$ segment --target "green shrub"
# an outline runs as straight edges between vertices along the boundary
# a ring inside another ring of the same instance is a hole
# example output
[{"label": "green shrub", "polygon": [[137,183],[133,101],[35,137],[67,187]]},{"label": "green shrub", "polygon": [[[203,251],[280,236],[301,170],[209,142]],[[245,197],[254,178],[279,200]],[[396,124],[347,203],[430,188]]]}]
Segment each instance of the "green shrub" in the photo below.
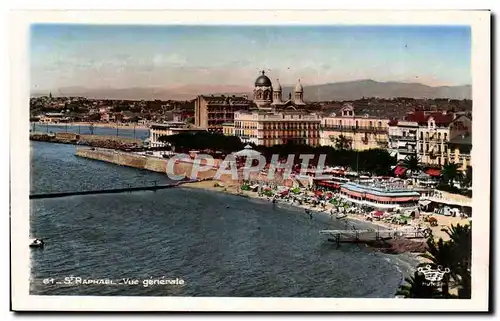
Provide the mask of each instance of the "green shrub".
[{"label": "green shrub", "polygon": [[272,197],[274,194],[272,190],[264,190],[263,193],[265,196]]}]

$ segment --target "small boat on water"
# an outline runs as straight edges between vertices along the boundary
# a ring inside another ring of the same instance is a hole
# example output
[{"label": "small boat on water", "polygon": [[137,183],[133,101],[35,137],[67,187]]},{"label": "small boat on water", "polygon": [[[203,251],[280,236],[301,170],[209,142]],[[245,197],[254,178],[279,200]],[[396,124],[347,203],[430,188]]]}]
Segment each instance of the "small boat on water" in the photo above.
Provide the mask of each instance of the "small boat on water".
[{"label": "small boat on water", "polygon": [[36,238],[32,240],[31,239],[29,247],[36,248],[41,248],[45,245],[44,244],[43,240]]}]

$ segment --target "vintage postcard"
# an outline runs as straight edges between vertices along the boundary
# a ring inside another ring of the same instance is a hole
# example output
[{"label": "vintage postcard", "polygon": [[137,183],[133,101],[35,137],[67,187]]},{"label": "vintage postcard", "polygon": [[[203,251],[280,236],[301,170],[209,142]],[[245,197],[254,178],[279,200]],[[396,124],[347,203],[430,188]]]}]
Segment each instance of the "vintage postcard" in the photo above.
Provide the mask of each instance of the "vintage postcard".
[{"label": "vintage postcard", "polygon": [[489,290],[490,156],[490,11],[174,11],[139,12],[31,11],[11,14],[12,101],[11,106],[11,190],[12,310],[22,311],[487,311]]}]

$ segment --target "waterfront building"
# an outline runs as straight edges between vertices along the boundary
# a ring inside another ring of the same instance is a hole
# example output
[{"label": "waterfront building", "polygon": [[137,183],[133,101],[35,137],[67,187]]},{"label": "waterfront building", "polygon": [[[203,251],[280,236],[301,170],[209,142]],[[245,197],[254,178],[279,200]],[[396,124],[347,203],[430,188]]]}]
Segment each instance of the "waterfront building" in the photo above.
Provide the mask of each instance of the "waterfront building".
[{"label": "waterfront building", "polygon": [[363,150],[388,147],[388,127],[389,119],[375,117],[371,117],[369,114],[359,115],[356,113],[356,109],[353,104],[347,103],[342,106],[339,113],[332,113],[329,117],[324,117],[321,121],[321,145],[326,146],[337,146],[341,141],[344,148],[358,150]]},{"label": "waterfront building", "polygon": [[417,155],[421,163],[430,166],[440,166],[446,164],[448,160],[448,142],[450,138],[450,124],[454,118],[454,114],[445,111],[441,112],[435,112],[415,111],[407,115],[405,120],[411,122],[415,122],[419,124],[417,135]]},{"label": "waterfront building", "polygon": [[222,129],[223,135],[228,136],[234,136],[235,134],[234,127],[235,129],[234,122],[230,122],[232,123],[223,123],[222,125]]},{"label": "waterfront building", "polygon": [[457,116],[450,122],[449,126],[450,130],[450,140],[458,136],[464,135],[471,135],[472,133],[472,119],[471,117],[467,115],[463,115],[455,114]]},{"label": "waterfront building", "polygon": [[185,122],[169,122],[161,124],[150,124],[150,132],[149,141],[150,147],[163,147],[167,145],[158,139],[162,136],[166,136],[173,135],[181,133],[190,133],[203,132],[207,130],[203,129],[197,129],[189,128]]},{"label": "waterfront building", "polygon": [[234,130],[234,135],[238,137],[244,142],[253,143],[257,145],[271,146],[291,142],[298,144],[305,144],[314,146],[318,146],[320,141],[319,131],[320,127],[320,117],[313,113],[309,113],[299,110],[273,111],[259,110],[257,111],[240,111],[235,113]]},{"label": "waterfront building", "polygon": [[419,127],[418,123],[414,121],[398,120],[391,120],[388,124],[388,134],[389,144],[388,148],[389,152],[392,156],[396,157],[398,161],[403,160],[407,157],[417,155],[417,134]]},{"label": "waterfront building", "polygon": [[426,206],[427,211],[434,212],[439,212],[441,211],[447,213],[444,211],[447,207],[449,209],[455,209],[462,213],[466,213],[470,218],[472,214],[472,198],[468,196],[446,192],[446,191],[437,190],[433,189],[432,191],[426,194],[421,195],[421,203]]},{"label": "waterfront building", "polygon": [[66,120],[65,115],[62,113],[47,113],[39,117],[39,122],[44,123],[58,123]]},{"label": "waterfront building", "polygon": [[244,110],[249,109],[252,102],[245,97],[229,96],[220,95],[218,96],[210,96],[200,95],[195,100],[195,126],[199,128],[205,129],[211,132],[217,132],[222,133],[222,124],[234,121],[234,112],[238,110]]},{"label": "waterfront building", "polygon": [[450,140],[448,143],[448,150],[447,161],[450,163],[455,163],[459,165],[459,169],[465,171],[471,164],[472,138],[472,119],[469,115],[459,114],[450,124]]},{"label": "waterfront building", "polygon": [[397,187],[390,184],[364,184],[349,182],[340,186],[340,196],[348,201],[356,204],[359,206],[367,206],[383,210],[389,210],[414,211],[418,211],[418,202],[420,198],[420,194],[414,190],[402,187]]},{"label": "waterfront building", "polygon": [[448,163],[454,163],[459,165],[459,170],[466,171],[468,166],[472,166],[471,163],[472,139],[472,134],[465,133],[452,138],[448,143]]}]

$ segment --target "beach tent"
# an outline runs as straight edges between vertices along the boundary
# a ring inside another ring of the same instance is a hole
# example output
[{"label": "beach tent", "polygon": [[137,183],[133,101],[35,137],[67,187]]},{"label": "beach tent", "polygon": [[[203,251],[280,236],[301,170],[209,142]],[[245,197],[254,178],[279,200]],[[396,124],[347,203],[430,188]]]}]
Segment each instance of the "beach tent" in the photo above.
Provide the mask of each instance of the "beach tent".
[{"label": "beach tent", "polygon": [[243,150],[233,153],[234,156],[241,157],[253,157],[261,155],[261,153],[253,149],[252,148],[250,145],[246,145]]},{"label": "beach tent", "polygon": [[288,190],[284,190],[280,192],[280,195],[282,196],[286,196],[290,193],[289,192]]},{"label": "beach tent", "polygon": [[407,170],[405,167],[401,166],[397,165],[399,166],[396,166],[394,170],[394,174],[397,176],[401,176],[404,175]]},{"label": "beach tent", "polygon": [[430,204],[432,202],[429,200],[419,200],[419,204],[425,207],[426,206]]},{"label": "beach tent", "polygon": [[441,170],[439,169],[434,168],[430,168],[426,170],[425,173],[432,177],[437,177],[441,176]]},{"label": "beach tent", "polygon": [[371,214],[373,217],[380,218],[384,216],[384,212],[379,210],[375,211],[374,210]]}]

